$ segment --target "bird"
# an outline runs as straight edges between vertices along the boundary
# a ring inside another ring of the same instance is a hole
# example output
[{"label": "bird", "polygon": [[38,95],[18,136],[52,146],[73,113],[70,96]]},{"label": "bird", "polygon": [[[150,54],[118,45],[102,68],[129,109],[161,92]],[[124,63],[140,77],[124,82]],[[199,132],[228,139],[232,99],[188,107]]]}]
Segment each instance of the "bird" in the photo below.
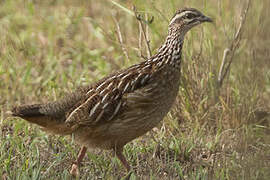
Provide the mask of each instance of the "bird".
[{"label": "bird", "polygon": [[76,160],[73,164],[70,173],[76,175],[79,166],[88,148],[96,148],[113,151],[127,171],[131,171],[131,167],[123,154],[123,149],[126,144],[149,131],[160,123],[170,110],[179,92],[182,56],[181,57],[185,34],[194,27],[205,22],[214,22],[211,18],[206,16],[198,10],[194,8],[183,8],[176,11],[171,19],[168,26],[168,33],[165,41],[162,46],[158,49],[156,54],[141,62],[124,69],[114,72],[98,81],[90,85],[81,87],[63,97],[58,100],[41,104],[22,105],[13,107],[11,111],[13,116],[19,117],[31,123],[37,124],[45,131],[63,136],[72,134],[76,142],[81,145],[81,149]]}]

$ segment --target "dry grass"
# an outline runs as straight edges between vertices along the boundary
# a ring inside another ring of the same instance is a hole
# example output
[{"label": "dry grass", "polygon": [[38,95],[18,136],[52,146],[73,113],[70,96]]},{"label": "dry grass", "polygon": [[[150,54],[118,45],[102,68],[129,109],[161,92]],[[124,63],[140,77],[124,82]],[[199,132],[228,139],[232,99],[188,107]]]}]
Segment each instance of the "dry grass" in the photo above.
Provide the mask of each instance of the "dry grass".
[{"label": "dry grass", "polygon": [[[15,104],[42,102],[54,100],[81,85],[90,83],[113,71],[138,62],[149,54],[137,20],[130,12],[134,3],[140,15],[154,16],[154,22],[148,25],[142,24],[150,41],[150,48],[154,54],[166,36],[168,20],[179,7],[187,6],[197,8],[215,19],[215,25],[204,25],[189,32],[186,38],[183,53],[184,60],[182,72],[180,92],[175,105],[163,122],[151,132],[127,145],[125,149],[125,154],[135,170],[130,179],[270,179],[270,173],[270,105],[269,101],[270,97],[270,32],[270,13],[267,9],[270,5],[269,1],[263,0],[258,3],[252,1],[250,7],[239,45],[236,49],[232,64],[222,86],[217,91],[217,80],[224,49],[230,46],[240,23],[241,10],[247,3],[242,0],[215,1],[177,0],[165,1],[117,1],[113,4],[108,1],[63,1],[59,0],[37,1],[6,0],[0,2],[0,143],[0,173],[3,179],[71,179],[68,172],[72,162],[76,157],[79,147],[70,138],[47,135],[36,127],[21,120],[9,117],[5,112]],[[125,175],[124,169],[116,158],[112,158],[112,153],[107,151],[93,150],[84,161],[81,170],[81,179],[119,179]]]}]

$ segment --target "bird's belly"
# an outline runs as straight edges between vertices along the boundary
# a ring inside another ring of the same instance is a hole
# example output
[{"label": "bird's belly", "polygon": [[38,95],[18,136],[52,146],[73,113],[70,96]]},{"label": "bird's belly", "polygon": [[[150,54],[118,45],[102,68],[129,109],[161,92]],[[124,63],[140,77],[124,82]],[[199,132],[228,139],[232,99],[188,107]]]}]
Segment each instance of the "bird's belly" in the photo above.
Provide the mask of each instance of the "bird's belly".
[{"label": "bird's belly", "polygon": [[74,133],[76,142],[77,140],[79,144],[82,144],[90,148],[112,149],[118,146],[120,147],[125,145],[127,143],[151,130],[154,127],[162,120],[164,116],[162,117],[158,113],[153,113],[151,118],[142,118],[138,119],[134,118],[127,120],[119,119],[115,119],[113,123],[103,124],[100,126],[92,128],[90,127],[85,127]]}]

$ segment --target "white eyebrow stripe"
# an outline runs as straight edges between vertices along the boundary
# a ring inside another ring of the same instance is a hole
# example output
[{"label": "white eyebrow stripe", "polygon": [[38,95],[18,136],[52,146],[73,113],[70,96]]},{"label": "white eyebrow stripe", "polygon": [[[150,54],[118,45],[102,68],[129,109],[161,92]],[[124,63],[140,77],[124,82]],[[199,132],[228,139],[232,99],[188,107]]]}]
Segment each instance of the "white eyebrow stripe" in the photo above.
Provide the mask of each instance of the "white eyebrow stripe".
[{"label": "white eyebrow stripe", "polygon": [[177,19],[184,16],[184,15],[188,13],[191,13],[196,14],[192,11],[185,11],[181,13],[176,15],[172,20],[171,19],[170,25]]}]

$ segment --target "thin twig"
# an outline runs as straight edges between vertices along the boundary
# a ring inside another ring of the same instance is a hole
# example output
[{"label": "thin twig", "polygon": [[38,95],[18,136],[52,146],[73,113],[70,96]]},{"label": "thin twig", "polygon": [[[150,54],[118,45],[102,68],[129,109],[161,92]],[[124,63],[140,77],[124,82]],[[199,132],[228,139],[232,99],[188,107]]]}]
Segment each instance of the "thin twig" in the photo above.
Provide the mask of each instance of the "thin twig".
[{"label": "thin twig", "polygon": [[112,17],[114,21],[116,26],[116,30],[118,37],[118,39],[120,43],[122,50],[127,59],[129,60],[129,56],[126,48],[123,42],[122,34],[121,31],[119,23],[117,20],[113,15]]},{"label": "thin twig", "polygon": [[224,49],[224,53],[221,66],[220,67],[218,79],[218,88],[221,88],[224,80],[228,73],[230,69],[231,64],[233,61],[233,57],[234,59],[235,52],[239,45],[241,40],[241,36],[243,31],[243,26],[246,20],[246,16],[249,9],[250,4],[250,0],[247,1],[247,6],[243,12],[240,18],[240,23],[236,33],[235,32],[234,38],[229,48]]},{"label": "thin twig", "polygon": [[218,81],[218,82],[222,82],[222,73],[224,68],[225,62],[227,58],[228,54],[230,51],[230,50],[231,49],[227,48],[224,50],[222,62],[219,70]]},{"label": "thin twig", "polygon": [[147,40],[146,33],[141,20],[137,18],[140,25],[141,25],[143,37],[144,37],[145,43],[147,50],[148,57],[150,54],[150,57],[152,53],[151,52],[150,45],[150,41]]},{"label": "thin twig", "polygon": [[[149,59],[152,55],[150,47],[149,32],[149,28],[146,24],[145,29],[145,41],[146,45],[148,48],[147,53]],[[148,20],[148,18],[147,14],[145,14],[146,20]]]},{"label": "thin twig", "polygon": [[142,38],[143,34],[142,33],[142,28],[140,23],[139,26],[139,53],[141,54],[139,54],[141,58],[143,58],[143,54],[142,43]]},{"label": "thin twig", "polygon": [[133,10],[137,20],[139,21],[137,22],[139,22],[143,37],[144,37],[145,43],[147,50],[148,57],[149,59],[152,55],[150,45],[150,40],[147,39],[147,35],[146,30],[145,30],[142,22],[143,22],[147,24],[152,23],[153,21],[153,17],[148,21],[149,20],[145,20],[141,17],[140,13],[139,15],[138,13],[135,6],[133,6]]},{"label": "thin twig", "polygon": [[142,38],[143,34],[142,26],[139,22],[139,56],[143,59],[141,60],[145,60],[149,59],[145,56],[143,54],[142,42],[143,42]]}]

